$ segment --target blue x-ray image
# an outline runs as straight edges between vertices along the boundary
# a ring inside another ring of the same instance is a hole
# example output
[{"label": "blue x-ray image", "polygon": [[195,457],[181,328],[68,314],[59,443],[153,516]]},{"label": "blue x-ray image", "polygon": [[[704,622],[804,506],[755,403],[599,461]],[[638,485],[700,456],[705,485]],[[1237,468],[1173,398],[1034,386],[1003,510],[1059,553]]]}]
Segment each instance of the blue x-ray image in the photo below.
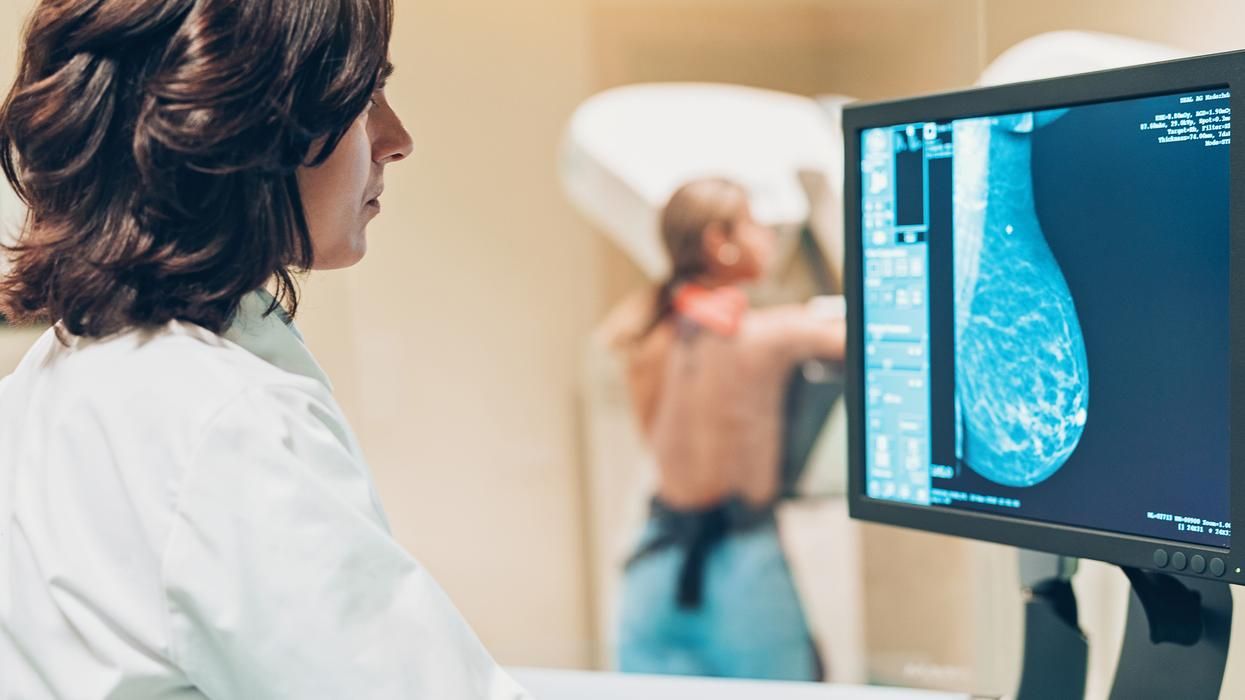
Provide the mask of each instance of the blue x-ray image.
[{"label": "blue x-ray image", "polygon": [[922,506],[962,509],[1217,546],[1230,544],[1229,471],[1229,162],[1231,114],[1229,91],[1212,88],[1015,113],[976,114],[863,129],[860,134],[860,210],[865,487],[869,497]]},{"label": "blue x-ray image", "polygon": [[1089,383],[1085,344],[1073,299],[1060,268],[1045,239],[1034,205],[1031,157],[1033,131],[1062,116],[1063,110],[956,121],[953,130],[955,339],[956,457],[991,482],[1014,487],[1032,486],[1052,476],[1066,461],[1079,442],[1088,417]]}]

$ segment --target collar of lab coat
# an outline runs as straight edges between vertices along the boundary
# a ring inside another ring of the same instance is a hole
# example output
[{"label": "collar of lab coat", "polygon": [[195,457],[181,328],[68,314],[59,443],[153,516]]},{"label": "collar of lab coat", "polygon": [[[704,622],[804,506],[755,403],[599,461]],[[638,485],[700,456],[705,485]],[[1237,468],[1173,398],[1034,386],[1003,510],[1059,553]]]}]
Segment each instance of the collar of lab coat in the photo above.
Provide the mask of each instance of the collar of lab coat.
[{"label": "collar of lab coat", "polygon": [[273,295],[262,289],[247,294],[242,300],[233,322],[221,335],[225,338],[280,369],[319,381],[332,391],[331,383],[305,345],[302,335],[284,309],[279,305],[273,313],[266,314],[273,301]]}]

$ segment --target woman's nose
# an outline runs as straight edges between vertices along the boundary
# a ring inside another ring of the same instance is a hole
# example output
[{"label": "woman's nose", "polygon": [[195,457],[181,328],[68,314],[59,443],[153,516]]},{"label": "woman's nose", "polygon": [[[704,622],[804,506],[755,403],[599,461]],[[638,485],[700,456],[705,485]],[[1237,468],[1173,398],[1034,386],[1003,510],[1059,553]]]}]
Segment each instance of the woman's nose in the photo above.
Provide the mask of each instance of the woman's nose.
[{"label": "woman's nose", "polygon": [[376,163],[387,164],[404,159],[412,154],[414,149],[413,139],[392,107],[386,103],[377,104],[374,114],[377,118],[372,122],[375,126],[373,145],[373,158]]}]

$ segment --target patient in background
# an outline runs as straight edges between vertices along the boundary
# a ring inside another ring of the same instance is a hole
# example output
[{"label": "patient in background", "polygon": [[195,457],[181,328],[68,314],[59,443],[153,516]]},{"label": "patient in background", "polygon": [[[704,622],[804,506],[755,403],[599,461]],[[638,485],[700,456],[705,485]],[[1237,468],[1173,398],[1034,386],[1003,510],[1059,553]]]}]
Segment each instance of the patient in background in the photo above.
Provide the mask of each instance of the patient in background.
[{"label": "patient in background", "polygon": [[846,334],[842,317],[828,318],[803,305],[751,309],[741,286],[761,279],[773,253],[775,232],[752,219],[746,190],[735,182],[705,178],[683,186],[672,197],[662,213],[661,232],[671,263],[671,277],[656,290],[651,310],[620,343],[627,360],[628,385],[639,426],[657,461],[657,486],[647,523],[624,575],[619,636],[619,668],[626,672],[811,680],[821,677],[819,663],[776,530],[774,505],[779,495],[784,390],[794,367],[812,358],[842,361]]}]

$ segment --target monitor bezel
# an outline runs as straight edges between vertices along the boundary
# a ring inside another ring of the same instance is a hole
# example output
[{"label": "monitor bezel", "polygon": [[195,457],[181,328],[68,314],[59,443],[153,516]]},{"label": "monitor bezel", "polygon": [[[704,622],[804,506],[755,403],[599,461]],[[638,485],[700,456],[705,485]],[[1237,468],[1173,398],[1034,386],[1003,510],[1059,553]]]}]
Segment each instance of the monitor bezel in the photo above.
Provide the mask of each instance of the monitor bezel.
[{"label": "monitor bezel", "polygon": [[[847,308],[846,399],[848,408],[849,514],[857,519],[1101,561],[1128,567],[1156,569],[1156,551],[1224,560],[1224,576],[1167,568],[1168,572],[1245,585],[1245,549],[1245,545],[1229,549],[940,506],[925,506],[871,498],[865,493],[863,328],[861,186],[861,131],[876,127],[1023,112],[1210,89],[1227,89],[1233,114],[1245,115],[1245,50],[1102,71],[890,101],[847,105],[843,110],[845,249],[844,279]],[[1232,489],[1231,484],[1245,484],[1245,411],[1233,412],[1232,407],[1245,405],[1245,341],[1245,274],[1236,274],[1245,269],[1245,147],[1229,146],[1229,353],[1229,480],[1232,523],[1245,522],[1245,487]]]}]

